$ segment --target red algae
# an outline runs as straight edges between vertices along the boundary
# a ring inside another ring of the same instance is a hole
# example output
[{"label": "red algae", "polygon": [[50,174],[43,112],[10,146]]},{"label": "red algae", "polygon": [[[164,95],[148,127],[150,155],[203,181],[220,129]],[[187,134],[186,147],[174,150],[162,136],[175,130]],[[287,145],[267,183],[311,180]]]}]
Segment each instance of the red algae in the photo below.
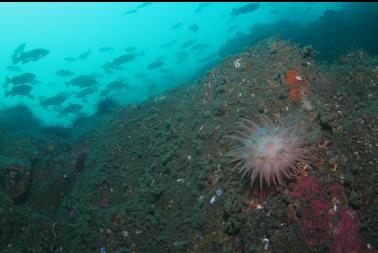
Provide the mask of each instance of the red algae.
[{"label": "red algae", "polygon": [[330,208],[330,203],[325,195],[321,190],[319,185],[315,178],[303,178],[295,187],[293,191],[289,194],[299,198],[303,203],[303,216],[302,227],[307,243],[311,246],[317,246],[321,245],[325,243],[329,240],[330,222],[330,216],[328,215],[328,211]]},{"label": "red algae", "polygon": [[[337,183],[330,185],[319,185],[318,181],[314,177],[302,178],[289,193],[292,197],[297,197],[302,208],[302,230],[307,244],[311,246],[326,246],[331,248],[329,252],[342,253],[348,252],[359,253],[377,253],[376,250],[369,249],[363,243],[360,237],[358,229],[360,222],[356,214],[348,207],[345,193],[342,186]],[[327,188],[327,191],[322,190]]]},{"label": "red algae", "polygon": [[361,253],[367,251],[363,247],[358,231],[358,227],[359,221],[358,217],[354,217],[352,213],[348,210],[344,210],[339,213],[341,217],[337,234],[337,237],[333,245],[333,252],[339,253],[350,252]]}]

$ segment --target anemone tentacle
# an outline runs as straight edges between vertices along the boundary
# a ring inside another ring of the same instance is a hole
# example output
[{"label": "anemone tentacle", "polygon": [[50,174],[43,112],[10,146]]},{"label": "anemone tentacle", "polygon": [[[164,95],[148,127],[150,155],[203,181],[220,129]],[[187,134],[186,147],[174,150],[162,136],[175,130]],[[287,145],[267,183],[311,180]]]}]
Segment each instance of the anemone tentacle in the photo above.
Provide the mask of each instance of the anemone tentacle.
[{"label": "anemone tentacle", "polygon": [[242,119],[236,124],[238,128],[233,135],[225,136],[228,138],[238,142],[240,145],[229,151],[226,155],[231,158],[229,163],[234,163],[233,170],[236,170],[244,176],[249,176],[252,184],[259,175],[261,188],[264,180],[269,186],[272,181],[274,185],[282,184],[284,177],[289,178],[297,173],[299,169],[299,165],[306,162],[307,158],[304,151],[304,146],[306,142],[306,137],[299,131],[299,126],[295,126],[285,127],[281,120],[272,119],[266,116],[260,116],[260,124],[247,119]]}]

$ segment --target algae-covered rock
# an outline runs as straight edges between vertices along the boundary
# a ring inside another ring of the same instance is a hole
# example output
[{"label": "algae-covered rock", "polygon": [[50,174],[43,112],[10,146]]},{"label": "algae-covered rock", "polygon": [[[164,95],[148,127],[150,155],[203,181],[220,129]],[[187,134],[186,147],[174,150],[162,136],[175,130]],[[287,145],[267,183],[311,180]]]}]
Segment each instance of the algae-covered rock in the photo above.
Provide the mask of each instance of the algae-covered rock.
[{"label": "algae-covered rock", "polygon": [[3,186],[4,190],[9,197],[17,203],[26,201],[26,196],[30,186],[31,180],[31,171],[30,164],[27,162],[22,160],[18,160],[2,156],[0,156],[0,175],[1,185]]}]

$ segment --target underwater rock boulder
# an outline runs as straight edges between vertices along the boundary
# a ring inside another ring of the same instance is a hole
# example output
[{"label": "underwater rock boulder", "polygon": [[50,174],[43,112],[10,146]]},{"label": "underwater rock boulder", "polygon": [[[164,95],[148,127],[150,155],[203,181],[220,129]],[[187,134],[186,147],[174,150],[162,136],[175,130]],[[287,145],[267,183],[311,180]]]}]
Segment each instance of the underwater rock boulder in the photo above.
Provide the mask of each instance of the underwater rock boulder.
[{"label": "underwater rock boulder", "polygon": [[1,182],[0,184],[4,189],[5,193],[16,203],[23,203],[26,199],[27,193],[29,189],[31,181],[31,170],[30,165],[26,162],[21,160],[17,160],[2,156],[0,156],[0,178]]},{"label": "underwater rock boulder", "polygon": [[32,112],[29,108],[28,106],[20,104],[15,106],[9,107],[0,111],[0,129],[6,130],[9,131],[14,131],[23,129],[28,128],[35,127],[40,125],[40,121],[34,116]]}]

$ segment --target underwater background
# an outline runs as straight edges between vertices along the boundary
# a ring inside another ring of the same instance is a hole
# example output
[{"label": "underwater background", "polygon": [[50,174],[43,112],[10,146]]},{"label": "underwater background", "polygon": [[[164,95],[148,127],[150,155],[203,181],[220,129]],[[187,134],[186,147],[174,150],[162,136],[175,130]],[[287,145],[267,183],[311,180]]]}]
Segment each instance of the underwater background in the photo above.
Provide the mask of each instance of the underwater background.
[{"label": "underwater background", "polygon": [[[75,115],[60,114],[60,108],[72,104],[79,104],[83,106],[81,113],[88,116],[94,112],[96,103],[101,97],[101,93],[111,81],[124,79],[129,88],[110,94],[120,103],[125,105],[132,104],[148,99],[151,94],[160,93],[178,85],[188,83],[196,79],[226,56],[242,50],[242,44],[246,39],[236,38],[238,45],[227,45],[227,41],[231,40],[240,33],[249,34],[252,25],[271,24],[283,19],[305,25],[317,19],[327,10],[339,10],[342,3],[262,3],[258,10],[230,19],[232,8],[242,7],[245,3],[183,3],[179,4],[161,3],[152,3],[148,5],[139,3],[3,3],[1,10],[2,45],[0,52],[4,69],[1,74],[0,80],[26,72],[35,74],[40,83],[34,87],[31,93],[36,99],[27,99],[23,96],[14,97],[1,95],[2,106],[14,105],[21,102],[27,104],[46,124],[70,124]],[[15,72],[4,68],[12,64],[11,55],[21,43],[26,43],[25,52],[39,47],[50,51],[44,59],[29,63],[16,65],[23,71]],[[80,98],[75,97],[81,88],[65,84],[74,76],[61,77],[55,73],[61,69],[72,71],[76,76],[85,75],[94,75],[99,82],[96,92]],[[56,108],[41,107],[39,97],[51,97],[63,91],[70,93],[68,98]],[[134,59],[119,65],[120,69],[104,69],[105,64],[120,56],[133,53],[141,55]],[[149,64],[160,60],[163,65],[152,69],[148,68]],[[199,27],[194,31],[189,28],[193,25]]]},{"label": "underwater background", "polygon": [[336,3],[204,2],[182,3],[147,2],[81,3],[0,3],[0,12],[0,252],[271,252],[378,252],[378,87],[378,3]]}]

